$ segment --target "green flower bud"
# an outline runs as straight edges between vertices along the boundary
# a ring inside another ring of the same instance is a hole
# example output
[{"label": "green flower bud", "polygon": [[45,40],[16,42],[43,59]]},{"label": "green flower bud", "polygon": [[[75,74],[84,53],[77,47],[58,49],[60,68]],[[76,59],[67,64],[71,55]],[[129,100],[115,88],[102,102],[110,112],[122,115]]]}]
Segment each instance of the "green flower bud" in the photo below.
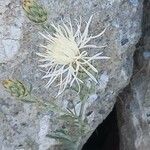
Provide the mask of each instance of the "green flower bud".
[{"label": "green flower bud", "polygon": [[16,80],[12,80],[8,79],[10,80],[4,80],[2,83],[5,88],[10,92],[12,96],[20,98],[25,97],[29,94],[26,88],[25,87],[20,81]]},{"label": "green flower bud", "polygon": [[36,23],[43,23],[47,21],[47,13],[45,9],[33,0],[23,0],[23,8],[25,11],[28,18],[32,21]]}]

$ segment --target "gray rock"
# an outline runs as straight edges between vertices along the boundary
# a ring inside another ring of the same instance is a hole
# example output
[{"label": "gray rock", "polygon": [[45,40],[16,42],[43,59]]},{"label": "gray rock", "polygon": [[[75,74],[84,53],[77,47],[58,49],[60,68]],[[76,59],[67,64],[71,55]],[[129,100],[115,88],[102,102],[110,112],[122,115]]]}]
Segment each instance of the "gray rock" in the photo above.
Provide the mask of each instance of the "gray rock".
[{"label": "gray rock", "polygon": [[[86,118],[90,126],[90,132],[85,136],[82,139],[79,143],[78,149],[82,149],[81,148],[91,134],[96,128],[107,116],[111,111],[116,101],[116,97],[119,91],[125,87],[129,83],[132,73],[133,55],[135,48],[135,46],[139,39],[141,34],[141,28],[140,30],[142,11],[142,0],[137,1],[121,0],[91,0],[93,1],[85,0],[44,0],[41,1],[49,12],[49,22],[61,23],[61,17],[65,20],[71,19],[73,21],[81,16],[84,22],[88,20],[91,15],[94,15],[90,29],[90,34],[97,34],[103,30],[107,26],[109,26],[102,38],[95,41],[97,45],[109,45],[104,49],[102,50],[106,56],[110,56],[112,58],[108,61],[98,62],[96,65],[99,71],[97,76],[99,83],[91,94],[86,102],[84,111],[83,112],[84,116],[91,114]],[[47,90],[44,87],[46,81],[40,80],[43,74],[38,66],[39,62],[36,53],[42,50],[38,48],[40,43],[44,42],[38,34],[38,31],[42,29],[29,21],[24,14],[19,0],[2,0],[0,3],[0,28],[0,43],[1,41],[0,63],[2,63],[0,67],[0,80],[2,81],[9,78],[19,80],[28,86],[32,83],[33,89],[33,94],[44,99],[46,101],[53,101],[53,95],[57,93],[57,88],[51,88]],[[40,109],[33,104],[23,103],[18,101],[5,90],[1,83],[0,85],[0,110],[1,114],[0,121],[0,150],[15,150],[19,149],[30,150],[34,150],[61,149],[57,140],[45,137],[49,132],[63,125],[55,121],[55,115],[53,112]],[[57,102],[64,110],[69,104],[70,100],[79,101],[79,97],[71,90],[67,90],[64,94],[58,98]],[[81,108],[77,102],[76,109]],[[97,50],[93,51],[90,52],[95,54]]]},{"label": "gray rock", "polygon": [[150,31],[149,27],[150,19],[150,2],[145,0],[144,4],[143,25],[143,35],[137,45],[137,49],[135,53],[134,60],[134,69],[132,78],[128,87],[126,87],[124,91],[119,95],[118,102],[117,106],[118,118],[120,133],[120,146],[121,150],[149,150],[150,148],[150,77],[150,60],[148,56],[149,51],[147,51],[150,47],[149,39]]},{"label": "gray rock", "polygon": [[[140,58],[142,53],[138,53],[138,57],[137,55],[136,58],[142,66],[140,66],[140,67],[137,65],[136,71],[131,81],[129,86],[125,88],[125,90],[119,95],[118,100],[117,109],[120,134],[120,146],[121,150],[149,150],[150,144],[150,118],[149,120],[150,114],[150,82],[149,78],[150,74],[150,64],[148,59],[148,61],[144,60],[140,60],[137,58]],[[138,66],[141,70],[137,71]]]}]

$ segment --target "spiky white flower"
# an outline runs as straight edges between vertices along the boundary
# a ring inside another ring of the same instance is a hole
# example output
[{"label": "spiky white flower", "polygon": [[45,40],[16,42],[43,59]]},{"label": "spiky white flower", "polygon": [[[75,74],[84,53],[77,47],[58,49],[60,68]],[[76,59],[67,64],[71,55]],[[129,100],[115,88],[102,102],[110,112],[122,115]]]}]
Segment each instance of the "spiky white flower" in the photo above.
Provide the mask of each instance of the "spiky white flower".
[{"label": "spiky white flower", "polygon": [[96,78],[86,69],[86,65],[87,66],[93,71],[98,72],[96,68],[90,63],[93,60],[107,59],[110,57],[101,56],[102,52],[98,53],[95,55],[90,57],[85,49],[90,48],[101,48],[105,46],[103,46],[99,47],[93,44],[87,44],[93,39],[95,39],[101,36],[102,36],[106,29],[106,28],[99,34],[95,36],[88,36],[89,26],[91,22],[92,18],[92,15],[86,25],[85,29],[83,33],[81,33],[81,18],[80,20],[77,24],[77,29],[75,33],[73,30],[73,26],[72,28],[71,20],[68,24],[68,25],[63,22],[61,26],[60,25],[56,26],[57,25],[52,24],[52,26],[55,30],[55,33],[51,36],[48,32],[47,35],[40,33],[47,41],[47,46],[41,45],[46,50],[42,53],[38,53],[36,54],[43,58],[39,61],[43,62],[43,65],[39,65],[49,70],[46,73],[43,78],[49,78],[49,80],[46,86],[48,87],[57,79],[59,79],[59,90],[58,95],[62,93],[65,89],[67,85],[68,85],[72,86],[75,81],[78,85],[79,89],[80,92],[80,83],[83,83],[82,79],[79,79],[78,76],[79,70],[81,70],[85,72],[93,81],[97,82]]}]

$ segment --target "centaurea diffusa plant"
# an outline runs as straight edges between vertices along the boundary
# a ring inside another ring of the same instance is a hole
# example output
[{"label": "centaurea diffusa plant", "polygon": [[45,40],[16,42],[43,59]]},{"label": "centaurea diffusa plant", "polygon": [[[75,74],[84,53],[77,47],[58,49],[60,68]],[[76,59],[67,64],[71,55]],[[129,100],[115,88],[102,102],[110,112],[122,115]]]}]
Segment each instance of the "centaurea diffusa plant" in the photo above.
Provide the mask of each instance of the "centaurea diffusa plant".
[{"label": "centaurea diffusa plant", "polygon": [[[55,140],[59,140],[61,148],[68,150],[76,150],[80,148],[82,139],[88,134],[93,132],[93,130],[88,122],[88,117],[84,114],[87,107],[86,103],[91,93],[95,92],[95,85],[92,81],[98,82],[97,81],[94,75],[98,71],[91,62],[103,59],[107,59],[110,57],[102,56],[102,52],[98,52],[97,54],[92,56],[88,53],[88,49],[99,49],[105,46],[96,46],[95,44],[91,44],[93,39],[99,38],[106,31],[106,27],[101,33],[95,36],[90,36],[88,32],[89,32],[89,27],[93,16],[91,16],[83,32],[81,30],[81,19],[77,23],[77,27],[76,32],[73,28],[71,21],[67,23],[62,22],[62,25],[55,25],[53,24],[49,25],[47,18],[48,14],[44,8],[34,0],[23,0],[23,8],[27,17],[33,22],[40,26],[44,29],[46,29],[47,35],[40,33],[47,41],[47,45],[41,45],[45,50],[45,51],[37,54],[43,58],[40,60],[43,64],[40,66],[46,69],[46,75],[42,78],[48,78],[49,80],[47,84],[47,87],[51,86],[54,81],[58,79],[59,85],[58,83],[59,89],[58,95],[62,93],[66,88],[69,84],[75,92],[79,91],[79,101],[73,99],[73,98],[68,101],[65,99],[68,104],[64,106],[60,105],[59,100],[57,100],[51,96],[47,96],[48,100],[43,99],[42,96],[40,97],[32,92],[32,83],[29,87],[24,85],[22,81],[10,79],[3,81],[3,85],[10,94],[14,97],[21,102],[31,103],[38,107],[36,108],[41,111],[48,111],[55,113],[55,117],[52,118],[55,123],[57,120],[56,130],[53,130],[45,136],[55,139]],[[86,84],[82,84],[88,76],[92,79],[90,81],[86,79]],[[53,34],[48,33],[53,31]]]},{"label": "centaurea diffusa plant", "polygon": [[62,93],[66,88],[67,84],[68,85],[72,86],[74,82],[76,82],[79,88],[79,93],[80,91],[80,84],[84,82],[80,79],[78,75],[80,71],[85,72],[91,79],[97,83],[97,81],[93,74],[88,70],[87,71],[87,67],[91,69],[93,71],[97,73],[98,71],[90,62],[94,60],[109,59],[109,57],[103,56],[101,56],[103,52],[99,52],[95,55],[91,56],[90,57],[87,51],[88,48],[95,48],[93,49],[102,48],[106,46],[97,46],[94,44],[89,44],[90,41],[99,37],[102,36],[106,29],[106,28],[100,33],[98,35],[94,36],[90,36],[88,35],[89,31],[89,27],[92,19],[92,15],[86,25],[85,29],[83,33],[81,31],[81,18],[80,20],[77,24],[77,28],[76,32],[74,32],[73,27],[71,23],[71,21],[67,24],[66,25],[63,21],[62,25],[56,25],[52,24],[51,26],[55,29],[55,33],[51,34],[47,32],[46,36],[45,34],[40,33],[47,41],[47,45],[41,45],[41,47],[45,48],[45,52],[37,53],[37,55],[43,58],[39,61],[44,63],[43,64],[39,66],[48,69],[46,73],[43,77],[44,78],[49,78],[49,80],[46,86],[47,87],[51,86],[52,83],[57,79],[59,79],[59,90],[58,95]]}]

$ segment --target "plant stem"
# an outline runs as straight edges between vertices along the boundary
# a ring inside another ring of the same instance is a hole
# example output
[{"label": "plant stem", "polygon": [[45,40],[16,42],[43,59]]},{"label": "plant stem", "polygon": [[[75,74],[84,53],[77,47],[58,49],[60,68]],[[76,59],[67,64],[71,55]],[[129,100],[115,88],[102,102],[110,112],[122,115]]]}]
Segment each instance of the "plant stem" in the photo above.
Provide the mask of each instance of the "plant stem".
[{"label": "plant stem", "polygon": [[85,103],[85,101],[80,101],[82,102],[81,105],[79,116],[79,119],[80,117],[82,121],[83,114]]},{"label": "plant stem", "polygon": [[76,111],[74,101],[73,104],[73,109],[76,117],[77,116],[78,116]]}]

